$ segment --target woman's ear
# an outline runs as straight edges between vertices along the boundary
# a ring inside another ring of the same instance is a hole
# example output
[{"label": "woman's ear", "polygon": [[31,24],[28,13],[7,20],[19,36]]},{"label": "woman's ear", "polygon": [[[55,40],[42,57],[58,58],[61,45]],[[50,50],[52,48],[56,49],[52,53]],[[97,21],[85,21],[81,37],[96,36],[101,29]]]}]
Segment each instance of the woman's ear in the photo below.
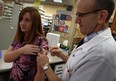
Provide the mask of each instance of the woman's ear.
[{"label": "woman's ear", "polygon": [[100,24],[104,23],[106,20],[108,16],[108,11],[106,10],[102,10],[99,12],[98,23]]}]

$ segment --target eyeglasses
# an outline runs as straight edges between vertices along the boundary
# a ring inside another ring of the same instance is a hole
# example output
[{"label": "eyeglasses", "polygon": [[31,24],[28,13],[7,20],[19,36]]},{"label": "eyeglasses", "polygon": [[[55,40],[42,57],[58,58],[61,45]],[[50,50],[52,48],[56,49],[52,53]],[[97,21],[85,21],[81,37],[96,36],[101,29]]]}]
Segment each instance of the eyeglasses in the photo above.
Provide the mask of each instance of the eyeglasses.
[{"label": "eyeglasses", "polygon": [[76,14],[77,17],[82,17],[88,14],[97,12],[102,10],[103,9],[99,9],[85,13],[79,13],[81,12],[77,13]]}]

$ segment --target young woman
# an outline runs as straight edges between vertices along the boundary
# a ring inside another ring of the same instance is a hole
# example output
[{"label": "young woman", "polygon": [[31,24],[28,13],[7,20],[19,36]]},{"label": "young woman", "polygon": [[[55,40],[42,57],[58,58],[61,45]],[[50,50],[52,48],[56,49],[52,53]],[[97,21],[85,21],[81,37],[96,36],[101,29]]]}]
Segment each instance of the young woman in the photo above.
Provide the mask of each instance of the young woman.
[{"label": "young woman", "polygon": [[[37,70],[37,63],[36,61],[37,53],[41,51],[41,48],[45,50],[47,51],[45,52],[47,52],[49,48],[48,49],[48,44],[47,40],[44,36],[43,29],[42,31],[41,19],[40,15],[37,9],[36,9],[32,7],[27,7],[25,8],[20,12],[19,17],[17,31],[13,41],[11,45],[6,52],[4,58],[5,62],[13,62],[13,64],[10,75],[9,81],[33,81],[35,77]],[[43,74],[40,74],[40,78],[44,76]],[[40,71],[39,73],[41,73]]]}]

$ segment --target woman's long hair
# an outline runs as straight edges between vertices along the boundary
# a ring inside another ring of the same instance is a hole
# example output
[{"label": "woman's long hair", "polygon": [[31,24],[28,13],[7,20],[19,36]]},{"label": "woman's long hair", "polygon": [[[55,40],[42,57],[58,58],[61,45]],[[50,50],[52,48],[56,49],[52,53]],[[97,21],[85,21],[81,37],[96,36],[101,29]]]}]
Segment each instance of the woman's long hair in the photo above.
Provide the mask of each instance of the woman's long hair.
[{"label": "woman's long hair", "polygon": [[29,44],[33,42],[34,38],[38,35],[42,37],[45,37],[43,31],[42,27],[41,18],[39,13],[37,9],[33,7],[27,7],[25,8],[20,12],[19,17],[17,29],[16,35],[15,36],[14,41],[19,42],[23,42],[24,41],[25,33],[21,31],[20,24],[20,23],[22,19],[24,14],[27,13],[27,12],[31,14],[32,23],[31,32],[30,30],[29,34],[25,39],[25,44]]}]

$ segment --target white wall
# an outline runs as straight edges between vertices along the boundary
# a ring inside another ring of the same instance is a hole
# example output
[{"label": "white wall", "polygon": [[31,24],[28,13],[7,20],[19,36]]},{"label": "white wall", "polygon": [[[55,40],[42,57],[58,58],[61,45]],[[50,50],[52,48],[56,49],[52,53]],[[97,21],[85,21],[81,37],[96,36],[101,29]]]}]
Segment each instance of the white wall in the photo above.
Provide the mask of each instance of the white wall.
[{"label": "white wall", "polygon": [[14,36],[16,30],[11,28],[10,25],[10,20],[0,19],[0,50],[4,50],[8,48],[11,44],[12,40],[13,40]]}]

